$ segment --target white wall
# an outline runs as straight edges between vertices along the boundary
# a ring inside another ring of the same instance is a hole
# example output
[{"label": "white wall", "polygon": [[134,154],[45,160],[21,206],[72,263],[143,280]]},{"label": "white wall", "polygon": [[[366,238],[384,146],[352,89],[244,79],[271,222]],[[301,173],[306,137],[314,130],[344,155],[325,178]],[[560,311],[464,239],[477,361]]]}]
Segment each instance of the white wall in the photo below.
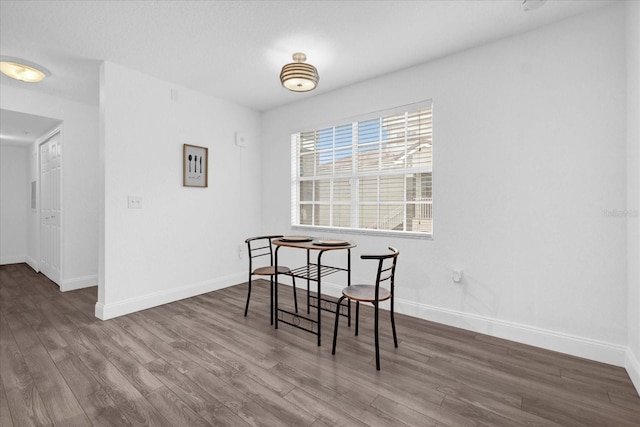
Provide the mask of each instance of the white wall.
[{"label": "white wall", "polygon": [[[111,63],[105,63],[102,68],[101,85],[101,166],[105,172],[100,195],[105,215],[100,221],[101,246],[99,276],[99,298],[95,315],[104,319],[198,294],[245,281],[246,259],[241,259],[237,250],[240,244],[245,251],[244,239],[261,229],[260,192],[256,183],[260,183],[259,113],[167,83]],[[209,188],[182,187],[182,152],[184,143],[209,147]],[[142,196],[143,209],[127,209],[128,195]],[[235,145],[236,131],[246,136],[248,146],[244,149]]]},{"label": "white wall", "polygon": [[[32,267],[35,271],[39,271],[40,249],[40,215],[39,213],[40,203],[39,163],[39,146],[40,140],[39,140],[27,147],[28,155],[27,159],[28,165],[28,174],[27,183],[36,181],[36,210],[30,209],[30,199],[29,206],[26,213],[26,221],[27,225],[26,234],[27,250],[26,263]],[[29,198],[31,191],[29,187]]]},{"label": "white wall", "polygon": [[23,146],[3,144],[0,147],[0,265],[26,262],[27,252],[27,217],[30,199],[28,197],[30,185],[28,181],[28,148]]},{"label": "white wall", "polygon": [[640,392],[640,223],[639,213],[640,207],[640,2],[627,2],[627,46],[627,166],[627,176],[628,242],[628,282],[629,286],[628,307],[629,314],[628,321],[629,332],[628,337],[629,348],[628,355],[625,365],[636,387]]},{"label": "white wall", "polygon": [[[431,98],[434,106],[434,240],[349,235],[359,245],[354,255],[383,250],[391,244],[400,248],[397,295],[399,312],[622,366],[628,338],[626,220],[607,216],[607,211],[626,207],[625,74],[624,7],[613,6],[529,33],[491,44],[265,113],[263,117],[263,165],[263,206],[265,230],[289,231],[289,153],[291,132],[361,114]],[[371,267],[358,259],[354,265],[356,278],[370,279]],[[451,281],[451,268],[464,269],[463,284],[457,285]]]}]

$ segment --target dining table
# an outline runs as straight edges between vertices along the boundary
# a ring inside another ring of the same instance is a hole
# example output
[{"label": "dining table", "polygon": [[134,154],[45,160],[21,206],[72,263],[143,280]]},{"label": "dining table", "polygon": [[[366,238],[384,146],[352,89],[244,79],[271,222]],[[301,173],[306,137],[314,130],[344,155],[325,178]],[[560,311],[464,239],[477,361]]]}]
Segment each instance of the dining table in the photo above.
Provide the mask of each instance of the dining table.
[{"label": "dining table", "polygon": [[[342,307],[337,307],[337,302],[322,295],[322,278],[335,273],[346,273],[346,285],[351,287],[351,250],[357,244],[345,239],[333,239],[315,238],[308,236],[282,236],[284,237],[272,240],[275,247],[275,289],[274,296],[275,328],[278,329],[279,322],[304,330],[317,336],[317,345],[321,347],[321,311],[328,311],[335,312],[340,309],[340,315],[347,317],[349,326],[351,322],[351,303],[346,304],[346,313],[343,313]],[[307,316],[281,307],[278,300],[278,274],[281,274],[303,279],[307,281]],[[306,264],[299,267],[290,269],[286,272],[278,272],[279,253],[282,248],[306,251]],[[346,259],[346,265],[327,264],[323,262],[323,255],[328,252],[345,251]],[[311,296],[310,287],[311,282],[316,282],[316,294]],[[316,318],[311,317],[310,308],[316,309]],[[312,252],[316,257],[312,260]]]}]

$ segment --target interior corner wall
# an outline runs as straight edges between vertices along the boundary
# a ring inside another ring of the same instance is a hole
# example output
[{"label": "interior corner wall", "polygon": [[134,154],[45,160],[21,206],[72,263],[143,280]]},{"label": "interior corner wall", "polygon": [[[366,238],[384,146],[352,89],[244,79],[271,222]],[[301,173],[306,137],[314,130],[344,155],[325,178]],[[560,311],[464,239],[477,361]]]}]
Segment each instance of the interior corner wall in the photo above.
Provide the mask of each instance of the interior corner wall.
[{"label": "interior corner wall", "polygon": [[640,2],[627,2],[626,18],[627,38],[627,146],[627,213],[628,283],[629,288],[628,295],[628,354],[625,365],[636,388],[640,394],[640,223],[640,86]]},{"label": "interior corner wall", "polygon": [[[40,235],[39,192],[39,151],[38,140],[28,147],[27,167],[28,171],[27,183],[36,182],[36,209],[27,208],[27,221],[26,240],[27,238],[26,263],[36,272],[40,271],[39,265],[40,255]],[[28,191],[30,196],[31,190],[29,187]]]},{"label": "interior corner wall", "polygon": [[[105,172],[100,193],[105,212],[100,225],[101,252],[99,256],[99,299],[95,313],[102,320],[244,282],[247,268],[244,241],[247,236],[260,230],[261,216],[260,210],[261,194],[256,183],[260,182],[259,116],[257,112],[168,83],[107,61],[102,67],[101,86],[101,168]],[[209,148],[208,188],[183,187],[183,143]],[[141,197],[142,209],[128,209],[128,196]],[[242,134],[246,140],[245,147],[236,145],[236,133]]]},{"label": "interior corner wall", "polygon": [[[531,32],[508,38],[339,90],[323,94],[263,114],[263,144],[270,147],[263,155],[263,209],[266,229],[290,231],[290,133],[333,123],[346,118],[427,99],[433,99],[434,123],[433,209],[434,231],[433,240],[359,234],[349,235],[358,245],[354,252],[353,281],[370,280],[370,267],[358,259],[360,254],[384,251],[390,244],[400,249],[396,286],[397,310],[406,314],[612,364],[623,366],[627,344],[627,276],[626,221],[616,214],[626,206],[625,57],[624,6],[612,5]],[[461,268],[465,274],[460,285],[452,281],[452,270]],[[339,292],[340,285],[330,286],[323,281],[323,290]]]},{"label": "interior corner wall", "polygon": [[1,144],[0,149],[0,265],[26,262],[27,255],[28,174],[28,147],[22,146]]},{"label": "interior corner wall", "polygon": [[[36,91],[1,84],[0,108],[30,114],[58,119],[62,121],[62,218],[62,253],[61,290],[97,285],[97,259],[98,255],[97,232],[98,200],[97,196],[98,134],[98,107],[44,94]],[[36,268],[39,257],[39,242],[33,240],[36,236],[31,236],[27,249],[27,261]],[[38,162],[33,160],[33,147],[28,164],[37,168]],[[30,217],[31,227],[40,225]]]}]

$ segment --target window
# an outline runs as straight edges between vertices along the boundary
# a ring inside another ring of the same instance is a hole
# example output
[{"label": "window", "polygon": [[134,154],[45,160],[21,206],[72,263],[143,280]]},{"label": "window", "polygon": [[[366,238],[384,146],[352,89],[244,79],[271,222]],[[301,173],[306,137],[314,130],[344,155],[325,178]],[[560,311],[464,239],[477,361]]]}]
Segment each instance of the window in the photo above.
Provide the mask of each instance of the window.
[{"label": "window", "polygon": [[292,134],[292,225],[344,228],[432,234],[432,106],[430,102],[424,103],[356,119],[348,122],[315,130]]}]

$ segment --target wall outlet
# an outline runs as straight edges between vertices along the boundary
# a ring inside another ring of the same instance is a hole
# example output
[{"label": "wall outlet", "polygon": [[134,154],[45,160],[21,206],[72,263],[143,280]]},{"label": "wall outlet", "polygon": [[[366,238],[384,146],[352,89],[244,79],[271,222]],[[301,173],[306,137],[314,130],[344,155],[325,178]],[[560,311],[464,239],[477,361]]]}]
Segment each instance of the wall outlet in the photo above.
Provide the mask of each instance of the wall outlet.
[{"label": "wall outlet", "polygon": [[140,196],[128,196],[128,208],[131,209],[141,209],[142,207],[142,197]]}]

